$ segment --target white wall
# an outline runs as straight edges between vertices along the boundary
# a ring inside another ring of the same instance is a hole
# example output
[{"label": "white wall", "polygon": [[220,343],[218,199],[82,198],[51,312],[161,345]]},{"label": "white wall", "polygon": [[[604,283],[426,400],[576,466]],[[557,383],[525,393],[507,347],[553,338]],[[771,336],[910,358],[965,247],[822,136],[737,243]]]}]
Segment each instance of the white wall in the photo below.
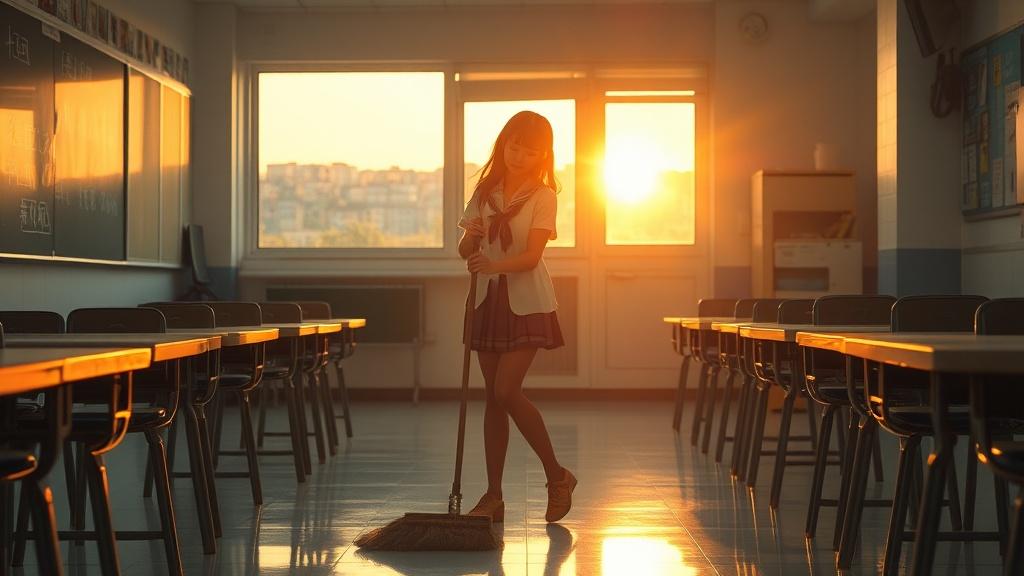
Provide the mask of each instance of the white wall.
[{"label": "white wall", "polygon": [[[715,266],[722,267],[750,267],[750,177],[758,169],[812,170],[815,144],[821,142],[838,148],[842,168],[857,172],[859,224],[864,243],[865,267],[876,267],[875,86],[875,23],[873,13],[852,22],[813,22],[806,2],[770,0],[721,0],[716,3],[715,76],[713,88],[716,222]],[[768,22],[769,38],[758,45],[743,41],[737,25],[742,16],[750,12],[762,13]]]},{"label": "white wall", "polygon": [[[962,281],[964,293],[977,293],[992,297],[1024,296],[1024,220],[1018,217],[1011,217],[977,222],[965,222],[963,226],[963,260]],[[1019,0],[974,0],[966,15],[963,30],[963,46],[969,46],[1014,26],[1024,21],[1024,3]]]},{"label": "white wall", "polygon": [[[51,262],[9,261],[0,261],[0,309],[45,309],[66,313],[74,308],[94,306],[132,306],[145,301],[170,299],[181,290],[181,273],[177,270],[121,266],[89,265]],[[188,0],[100,0],[102,5],[146,31],[193,61],[192,43],[194,14],[192,1]]]}]

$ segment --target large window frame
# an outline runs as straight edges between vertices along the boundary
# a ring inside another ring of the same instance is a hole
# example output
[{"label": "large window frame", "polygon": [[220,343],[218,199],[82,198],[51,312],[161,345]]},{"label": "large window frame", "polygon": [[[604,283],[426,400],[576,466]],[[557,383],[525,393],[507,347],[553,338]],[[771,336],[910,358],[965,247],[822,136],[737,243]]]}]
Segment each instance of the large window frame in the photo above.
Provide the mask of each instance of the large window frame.
[{"label": "large window frame", "polygon": [[[288,274],[300,270],[329,272],[339,261],[350,263],[344,273],[370,273],[411,276],[447,276],[465,269],[457,250],[459,231],[456,224],[464,208],[463,151],[463,112],[465,102],[568,99],[576,100],[576,239],[573,247],[552,247],[544,256],[552,260],[572,260],[598,256],[670,255],[703,256],[710,253],[712,219],[710,192],[710,118],[706,67],[689,65],[654,65],[634,67],[589,65],[499,65],[444,63],[320,62],[316,63],[250,62],[243,70],[240,118],[241,130],[238,151],[241,182],[243,257],[254,268]],[[444,171],[442,247],[430,248],[258,248],[259,220],[258,125],[259,97],[259,74],[291,72],[440,72],[444,74]],[[600,173],[604,149],[604,107],[607,102],[690,102],[696,105],[696,171],[695,242],[691,245],[631,245],[611,246],[605,245],[604,188]],[[688,95],[621,97],[606,96],[607,91],[685,91]]]}]

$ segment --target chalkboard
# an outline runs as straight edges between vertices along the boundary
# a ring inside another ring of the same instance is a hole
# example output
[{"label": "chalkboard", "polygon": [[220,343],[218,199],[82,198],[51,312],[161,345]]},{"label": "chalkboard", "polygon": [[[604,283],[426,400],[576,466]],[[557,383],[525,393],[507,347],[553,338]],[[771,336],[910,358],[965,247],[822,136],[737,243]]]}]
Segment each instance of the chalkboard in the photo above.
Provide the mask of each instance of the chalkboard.
[{"label": "chalkboard", "polygon": [[55,51],[54,68],[55,86],[56,126],[54,142],[56,175],[54,207],[55,232],[54,253],[59,256],[112,260],[125,260],[125,137],[124,130],[126,65],[76,39],[64,34]]},{"label": "chalkboard", "polygon": [[965,51],[961,63],[964,80],[964,94],[962,166],[962,207],[965,212],[983,212],[1024,203],[1024,187],[1019,177],[1018,161],[1020,150],[1017,140],[1017,130],[1020,105],[1024,60],[1024,26],[1018,26]]},{"label": "chalkboard", "polygon": [[42,22],[0,2],[0,30],[6,47],[0,55],[0,252],[51,256],[54,243],[54,168],[53,145],[54,91],[53,69],[54,41],[42,33]]},{"label": "chalkboard", "polygon": [[[330,304],[332,315],[336,318],[366,318],[367,326],[358,331],[358,341],[370,343],[407,344],[422,341],[422,287],[417,285],[348,285],[344,286],[310,287],[271,287],[267,289],[267,300],[272,301],[322,301]],[[461,323],[461,313],[457,321]]]}]

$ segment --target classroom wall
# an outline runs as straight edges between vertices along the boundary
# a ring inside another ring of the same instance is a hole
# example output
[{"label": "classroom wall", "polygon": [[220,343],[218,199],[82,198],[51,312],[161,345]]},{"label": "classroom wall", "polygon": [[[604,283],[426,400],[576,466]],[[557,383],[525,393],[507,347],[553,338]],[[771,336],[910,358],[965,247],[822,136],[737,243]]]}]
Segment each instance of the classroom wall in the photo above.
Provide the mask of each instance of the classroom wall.
[{"label": "classroom wall", "polygon": [[[47,262],[5,261],[0,264],[0,309],[45,309],[66,313],[74,308],[94,306],[133,306],[144,301],[172,299],[182,288],[181,273],[177,270],[144,267]],[[192,0],[163,0],[156,2],[145,0],[100,0],[101,4],[159,39],[193,61],[194,57],[192,50],[194,13]]]},{"label": "classroom wall", "polygon": [[[1024,220],[1017,216],[1012,217],[976,222],[964,222],[962,230],[963,254],[962,286],[965,293],[977,293],[992,297],[1024,296]],[[966,13],[963,25],[963,47],[972,45],[1024,21],[1024,3],[1019,0],[975,0]]]},{"label": "classroom wall", "polygon": [[[758,169],[813,170],[813,153],[817,142],[837,147],[841,168],[857,172],[859,226],[864,245],[865,286],[873,286],[876,267],[876,233],[875,106],[874,16],[868,15],[849,22],[823,22],[812,20],[807,2],[767,0],[723,0],[716,3],[715,74],[713,91],[714,109],[715,270],[716,295],[742,297],[751,294],[750,177]],[[750,12],[760,12],[768,20],[769,38],[758,45],[743,41],[737,26],[741,17]]]}]

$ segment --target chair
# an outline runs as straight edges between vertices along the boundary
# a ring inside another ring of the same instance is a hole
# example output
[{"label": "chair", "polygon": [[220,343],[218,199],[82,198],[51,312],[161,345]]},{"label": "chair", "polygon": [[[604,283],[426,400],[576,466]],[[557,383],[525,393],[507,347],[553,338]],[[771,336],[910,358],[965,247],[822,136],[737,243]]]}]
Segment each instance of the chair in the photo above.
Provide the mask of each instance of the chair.
[{"label": "chair", "polygon": [[[177,432],[180,419],[175,419],[168,432],[168,466],[171,478],[182,477],[191,478],[195,495],[202,539],[205,553],[210,554],[216,552],[215,538],[221,536],[222,530],[212,456],[212,448],[205,409],[217,391],[220,369],[220,349],[211,349],[201,358],[190,358],[187,362],[186,378],[185,431],[189,454],[190,470],[186,472],[174,472]],[[152,302],[140,306],[159,309],[164,315],[169,329],[184,329],[209,330],[215,328],[215,318],[212,308],[205,304],[194,304],[174,302]],[[150,496],[152,487],[152,466],[147,468],[144,496]]]},{"label": "chair", "polygon": [[[739,444],[734,443],[731,471],[733,476],[742,481],[746,480],[751,454],[752,435],[756,424],[751,418],[758,410],[761,400],[756,382],[753,363],[752,342],[737,334],[737,362],[743,377],[743,391],[741,395],[741,404],[734,434],[740,438]],[[777,321],[778,306],[784,301],[780,299],[756,299],[752,304],[751,323],[768,323]]]},{"label": "chair", "polygon": [[[1021,392],[1021,377],[987,375],[972,377],[970,387],[970,422],[972,434],[977,443],[977,457],[995,473],[997,481],[995,493],[998,511],[1006,511],[1008,498],[1006,481],[1014,482],[1021,489],[1014,501],[1014,518],[1009,530],[1009,538],[1003,542],[1005,552],[1004,573],[1008,575],[1024,573],[1024,442],[1013,441],[1013,432],[1019,432],[1024,426],[1024,396]],[[989,300],[978,307],[975,318],[975,333],[981,335],[1024,336],[1024,297]],[[1000,533],[1006,534],[1008,526],[1003,514],[998,514],[997,519]]]},{"label": "chair", "polygon": [[[737,349],[738,337],[728,333],[718,332],[719,343],[718,347],[720,360],[723,368],[729,372],[723,396],[722,416],[719,420],[719,425],[715,453],[715,463],[721,463],[725,442],[730,441],[735,442],[736,436],[728,437],[726,433],[730,416],[733,392],[733,386],[736,378],[740,376],[740,368],[737,361],[738,355]],[[751,319],[756,299],[741,299],[736,301],[733,313],[733,318],[738,321]],[[743,404],[743,397],[747,389],[741,385],[739,402]]]},{"label": "chair", "polygon": [[[305,392],[300,371],[300,363],[305,355],[304,348],[309,343],[309,337],[280,339],[268,345],[267,360],[263,376],[264,382],[257,395],[259,407],[256,437],[260,455],[293,455],[297,479],[300,483],[305,481],[305,474],[311,471],[309,460],[304,398]],[[267,432],[265,428],[267,405],[274,390],[268,385],[279,381],[283,386],[289,422],[289,432]],[[284,302],[260,302],[263,323],[269,324],[282,324],[299,323],[303,321],[302,309],[296,304]],[[292,443],[292,450],[263,450],[265,436],[290,436]],[[315,391],[312,397],[317,434],[321,434],[318,408]],[[322,452],[323,446],[323,436],[316,437]]]},{"label": "chair", "polygon": [[184,254],[186,262],[190,267],[192,279],[192,285],[186,293],[177,300],[183,301],[198,300],[220,300],[210,287],[211,282],[206,262],[204,234],[202,225],[189,224],[184,231]]},{"label": "chair", "polygon": [[[918,451],[922,437],[934,436],[929,393],[930,378],[927,373],[885,365],[874,367],[865,360],[865,397],[870,414],[880,426],[899,438],[900,450],[896,483],[882,572],[892,576],[898,572],[902,543],[920,537],[904,531],[913,486],[919,463]],[[988,299],[978,296],[921,295],[901,298],[892,305],[890,327],[893,332],[969,332],[973,330],[975,311]],[[859,436],[851,476],[850,497],[837,564],[841,568],[849,568],[858,538],[868,454]],[[977,461],[968,458],[966,518],[961,512],[955,467],[951,467],[948,475],[949,509],[950,519],[958,541],[976,539],[960,531],[973,529],[974,491]],[[953,418],[954,434],[969,436],[969,424],[965,413]],[[966,384],[963,398],[951,400],[966,406]],[[932,514],[932,510],[922,509],[920,515]],[[877,427],[873,427],[868,436],[876,434]],[[950,535],[939,535],[944,540]]]},{"label": "chair", "polygon": [[[0,436],[0,527],[0,564],[5,574],[8,563],[9,543],[14,540],[9,518],[14,508],[13,484],[20,481],[23,501],[29,503],[21,508],[31,510],[33,523],[37,536],[35,550],[40,573],[60,576],[63,572],[52,494],[44,479],[59,456],[59,448],[67,432],[66,415],[69,406],[66,386],[59,386],[45,391],[45,422],[49,423],[47,434],[40,436],[39,458],[32,449],[14,445],[15,435],[12,430],[3,430]],[[4,348],[4,324],[0,321],[0,348]]]},{"label": "chair", "polygon": [[[701,424],[704,423],[704,441],[701,447],[701,452],[707,454],[713,418],[718,375],[721,367],[718,355],[718,344],[716,335],[712,330],[687,330],[689,345],[695,357],[701,364],[694,415],[691,431],[691,445],[696,446],[700,438]],[[702,319],[713,318],[733,318],[737,299],[701,299],[698,303],[698,317]]]},{"label": "chair", "polygon": [[9,334],[52,334],[65,332],[65,320],[59,313],[48,311],[0,311],[0,324],[4,325]]},{"label": "chair", "polygon": [[[73,411],[71,415],[71,431],[67,439],[76,444],[78,470],[68,488],[74,494],[71,515],[73,533],[68,536],[77,543],[92,537],[84,534],[86,479],[90,481],[89,488],[96,526],[95,535],[100,548],[101,562],[107,571],[117,571],[116,537],[113,530],[103,454],[116,446],[122,433],[142,433],[148,443],[149,461],[154,466],[161,526],[161,531],[118,531],[122,538],[163,541],[171,574],[182,574],[182,567],[164,443],[160,432],[173,421],[178,406],[179,372],[176,366],[166,365],[153,367],[135,375],[134,382],[128,387],[132,403],[149,402],[147,406],[124,406],[118,411],[117,401],[108,401],[111,396],[104,386],[92,391],[86,386],[75,386],[75,403],[107,403],[111,409],[103,412],[87,411]],[[166,321],[161,311],[150,308],[85,308],[72,311],[67,318],[67,331],[77,333],[161,333],[166,331]],[[15,563],[19,565],[23,557],[28,518],[28,502],[22,498],[22,507],[19,511],[15,555]],[[120,428],[125,431],[119,434],[111,432]]]},{"label": "chair", "polygon": [[[265,363],[265,346],[261,344],[229,348],[222,350],[222,369],[218,382],[218,393],[215,400],[215,415],[213,425],[213,462],[215,469],[219,464],[219,455],[231,453],[219,449],[223,425],[224,393],[234,394],[238,398],[241,421],[241,432],[243,448],[247,461],[247,472],[216,472],[215,476],[223,478],[249,478],[254,505],[263,505],[262,490],[252,415],[251,396],[261,381]],[[259,305],[253,302],[215,302],[206,303],[214,310],[216,328],[235,327],[253,327],[262,325],[262,313]]]},{"label": "chair", "polygon": [[[342,406],[342,415],[335,417],[344,420],[347,438],[351,438],[353,434],[350,412],[349,398],[344,375],[343,361],[354,353],[356,345],[354,337],[354,330],[344,328],[343,332],[329,335],[329,360],[332,365],[335,379]],[[307,301],[298,303],[302,309],[303,318],[309,320],[331,320],[333,316],[330,304],[326,302]],[[327,380],[328,396],[331,400],[331,411],[333,415],[333,396],[330,392],[329,374],[325,369],[324,376]],[[335,444],[338,443],[336,427],[332,432]]]}]

